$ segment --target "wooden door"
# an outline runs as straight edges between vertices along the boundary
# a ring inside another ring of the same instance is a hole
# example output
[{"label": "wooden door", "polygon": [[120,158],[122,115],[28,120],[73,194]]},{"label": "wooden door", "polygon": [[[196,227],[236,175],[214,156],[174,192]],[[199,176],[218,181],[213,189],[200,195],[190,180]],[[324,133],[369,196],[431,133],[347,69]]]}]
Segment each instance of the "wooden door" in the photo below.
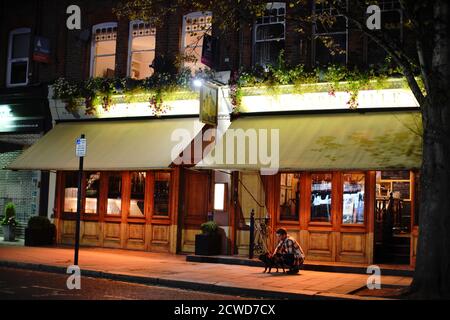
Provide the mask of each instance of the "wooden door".
[{"label": "wooden door", "polygon": [[211,186],[211,176],[209,171],[201,172],[189,170],[185,170],[184,173],[183,193],[184,195],[181,237],[181,252],[194,252],[195,248],[195,235],[200,233],[200,225],[207,221],[207,216],[210,209],[210,203],[209,205]]}]

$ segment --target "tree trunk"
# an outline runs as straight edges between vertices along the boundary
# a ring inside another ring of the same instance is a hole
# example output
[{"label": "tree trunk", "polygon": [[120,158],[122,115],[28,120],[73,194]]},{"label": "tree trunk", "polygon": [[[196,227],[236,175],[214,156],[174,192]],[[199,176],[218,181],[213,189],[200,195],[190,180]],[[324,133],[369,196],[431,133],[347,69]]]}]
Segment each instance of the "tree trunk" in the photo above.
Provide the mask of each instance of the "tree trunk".
[{"label": "tree trunk", "polygon": [[437,298],[450,297],[450,137],[449,133],[450,123],[450,104],[448,100],[438,102],[447,104],[443,106],[433,105],[427,108],[429,112],[425,113],[424,120],[423,159],[421,178],[419,233],[416,266],[412,287],[413,297],[430,299]]},{"label": "tree trunk", "polygon": [[436,0],[433,7],[434,11],[433,29],[434,33],[434,44],[431,61],[431,72],[428,79],[429,87],[422,109],[424,133],[423,138],[423,160],[421,176],[421,184],[419,229],[416,268],[411,289],[414,297],[430,299],[435,298],[450,298],[450,93],[450,76],[448,26],[448,5],[447,0]]}]

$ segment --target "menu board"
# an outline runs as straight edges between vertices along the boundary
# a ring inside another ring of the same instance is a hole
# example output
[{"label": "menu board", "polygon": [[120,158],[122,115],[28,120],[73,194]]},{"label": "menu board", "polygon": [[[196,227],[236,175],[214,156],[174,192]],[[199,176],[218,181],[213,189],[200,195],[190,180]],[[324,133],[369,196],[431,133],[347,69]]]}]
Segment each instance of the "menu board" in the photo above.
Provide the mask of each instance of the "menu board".
[{"label": "menu board", "polygon": [[395,171],[382,171],[381,174],[381,179],[384,180],[409,180],[410,178],[410,172],[408,171],[402,170],[399,170]]},{"label": "menu board", "polygon": [[404,200],[408,200],[411,198],[410,195],[410,182],[393,182],[392,184],[393,188],[393,192],[399,192],[400,194],[400,198]]}]

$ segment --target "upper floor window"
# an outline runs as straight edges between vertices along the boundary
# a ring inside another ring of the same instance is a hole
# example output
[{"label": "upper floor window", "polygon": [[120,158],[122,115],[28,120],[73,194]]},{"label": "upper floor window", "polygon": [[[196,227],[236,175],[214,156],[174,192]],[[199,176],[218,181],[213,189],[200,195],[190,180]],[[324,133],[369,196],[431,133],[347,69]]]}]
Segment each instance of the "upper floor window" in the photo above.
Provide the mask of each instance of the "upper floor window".
[{"label": "upper floor window", "polygon": [[257,19],[254,25],[254,64],[256,65],[265,66],[271,64],[275,64],[281,51],[285,46],[285,28],[286,4],[281,2],[275,2],[271,3],[267,3],[265,12],[263,16]]},{"label": "upper floor window", "polygon": [[153,74],[153,70],[150,66],[155,58],[155,51],[156,29],[149,24],[141,21],[132,21],[130,24],[128,64],[128,74],[131,78],[138,79],[144,79],[151,76]]},{"label": "upper floor window", "polygon": [[[403,43],[403,12],[401,8],[399,0],[383,0],[378,3],[381,10],[381,29],[384,35],[388,35],[392,39],[401,46]],[[367,37],[365,54],[366,56],[366,61],[368,65],[383,65],[388,55],[385,50],[376,43],[371,38]]]},{"label": "upper floor window", "polygon": [[106,77],[110,78],[114,76],[116,53],[117,25],[118,24],[114,22],[109,23],[104,23],[93,26],[93,32],[91,54],[91,77]]},{"label": "upper floor window", "polygon": [[329,2],[325,2],[313,1],[313,13],[317,16],[313,24],[313,41],[314,45],[313,58],[313,63],[317,65],[338,64],[346,64],[348,60],[348,21],[346,17],[340,14],[331,6]]},{"label": "upper floor window", "polygon": [[186,58],[184,65],[194,71],[203,68],[207,66],[201,63],[201,59],[203,47],[203,39],[205,34],[212,35],[212,12],[194,12],[188,14],[183,17],[183,26],[182,45],[183,53]]},{"label": "upper floor window", "polygon": [[10,87],[16,86],[27,85],[28,83],[29,56],[30,48],[30,36],[31,32],[29,28],[19,28],[21,29],[16,29],[10,32],[9,39],[9,45],[7,67],[7,86]]}]

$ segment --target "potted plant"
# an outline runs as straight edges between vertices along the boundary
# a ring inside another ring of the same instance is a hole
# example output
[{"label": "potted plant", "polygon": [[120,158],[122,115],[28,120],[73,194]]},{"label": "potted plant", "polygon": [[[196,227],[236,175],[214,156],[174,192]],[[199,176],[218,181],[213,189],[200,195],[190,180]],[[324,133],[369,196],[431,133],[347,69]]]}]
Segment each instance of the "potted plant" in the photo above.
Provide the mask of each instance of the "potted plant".
[{"label": "potted plant", "polygon": [[196,235],[195,242],[195,255],[219,255],[221,251],[221,238],[218,231],[219,229],[217,224],[211,220],[201,225],[202,234]]},{"label": "potted plant", "polygon": [[53,245],[56,233],[56,228],[54,224],[52,224],[48,218],[44,216],[34,216],[29,219],[28,224],[25,230],[25,246],[34,246]]},{"label": "potted plant", "polygon": [[15,241],[15,235],[16,231],[17,223],[15,219],[15,205],[12,203],[8,203],[5,208],[5,216],[2,222],[3,233],[4,241]]}]

